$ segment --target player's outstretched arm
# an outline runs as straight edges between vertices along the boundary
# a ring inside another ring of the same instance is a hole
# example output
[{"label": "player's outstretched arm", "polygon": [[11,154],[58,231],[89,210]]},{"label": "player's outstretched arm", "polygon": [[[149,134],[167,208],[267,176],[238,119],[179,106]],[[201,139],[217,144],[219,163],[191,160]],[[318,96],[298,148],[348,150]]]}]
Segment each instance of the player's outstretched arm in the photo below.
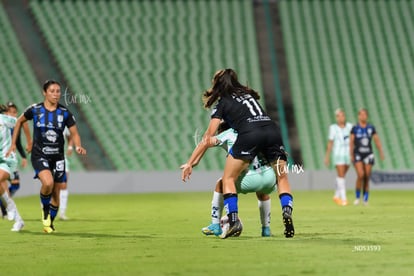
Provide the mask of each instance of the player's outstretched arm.
[{"label": "player's outstretched arm", "polygon": [[329,166],[330,162],[330,155],[332,150],[333,144],[333,140],[329,140],[327,144],[327,148],[326,150],[324,162],[326,166]]},{"label": "player's outstretched arm", "polygon": [[31,152],[32,148],[32,139],[31,135],[27,121],[22,124],[24,135],[25,133],[26,141],[26,150],[29,154]]},{"label": "player's outstretched arm", "polygon": [[355,136],[352,132],[350,135],[350,140],[349,144],[350,154],[351,162],[354,162],[354,144]]},{"label": "player's outstretched arm", "polygon": [[180,168],[182,171],[182,179],[184,182],[189,179],[192,172],[192,168],[197,165],[208,148],[215,145],[216,138],[214,136],[220,123],[220,119],[212,118],[210,122],[209,126],[206,131],[201,142],[197,145],[192,154],[186,163],[180,166]]},{"label": "player's outstretched arm", "polygon": [[17,119],[15,126],[14,127],[14,128],[11,145],[5,156],[8,157],[10,154],[16,150],[16,145],[18,137],[22,124],[26,122],[27,120],[23,114]]},{"label": "player's outstretched arm", "polygon": [[73,140],[73,144],[75,145],[75,150],[78,154],[83,155],[87,154],[86,153],[86,149],[82,147],[81,143],[81,139],[77,129],[76,125],[74,125],[69,128],[70,134]]},{"label": "player's outstretched arm", "polygon": [[374,134],[373,137],[374,142],[378,150],[380,155],[380,159],[383,160],[385,159],[385,154],[384,156],[382,145],[379,137],[378,134]]}]

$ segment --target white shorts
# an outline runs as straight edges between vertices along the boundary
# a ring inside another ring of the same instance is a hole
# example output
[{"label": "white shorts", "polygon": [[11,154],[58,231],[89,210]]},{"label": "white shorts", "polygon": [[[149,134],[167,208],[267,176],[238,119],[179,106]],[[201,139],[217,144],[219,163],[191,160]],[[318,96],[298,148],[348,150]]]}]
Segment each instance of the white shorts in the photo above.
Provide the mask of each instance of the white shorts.
[{"label": "white shorts", "polygon": [[17,163],[18,165],[17,159],[13,156],[10,157],[2,160],[0,164],[0,169],[6,172],[10,175],[10,179],[14,177],[14,173],[17,169]]},{"label": "white shorts", "polygon": [[335,165],[350,165],[351,162],[350,157],[349,155],[332,155],[332,163]]},{"label": "white shorts", "polygon": [[236,183],[236,187],[237,193],[242,193],[244,194],[256,192],[260,192],[264,194],[270,194],[276,190],[276,177],[273,168],[269,167],[265,169],[259,170],[256,172],[250,172],[247,174],[242,174]]}]

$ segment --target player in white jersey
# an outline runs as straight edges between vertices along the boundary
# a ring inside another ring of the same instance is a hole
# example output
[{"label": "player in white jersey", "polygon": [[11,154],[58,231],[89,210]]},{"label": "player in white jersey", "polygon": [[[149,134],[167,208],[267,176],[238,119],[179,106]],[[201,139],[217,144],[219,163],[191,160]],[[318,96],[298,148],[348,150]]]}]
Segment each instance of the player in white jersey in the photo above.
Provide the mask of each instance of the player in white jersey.
[{"label": "player in white jersey", "polygon": [[327,148],[325,156],[325,165],[328,166],[330,165],[330,158],[332,154],[332,163],[335,165],[337,173],[335,193],[333,198],[334,202],[340,205],[344,206],[348,204],[346,194],[346,185],[345,176],[349,168],[350,164],[350,158],[349,147],[350,135],[352,127],[352,123],[346,122],[345,112],[341,109],[337,109],[335,112],[336,118],[336,124],[330,125],[329,130],[329,134]]},{"label": "player in white jersey", "polygon": [[69,131],[68,128],[65,128],[63,134],[66,138],[68,145],[65,156],[65,169],[67,177],[66,178],[66,182],[62,183],[60,187],[60,199],[59,218],[62,220],[68,220],[68,218],[66,214],[68,199],[69,194],[67,186],[68,178],[68,174],[70,170],[70,166],[69,157],[72,155],[73,151],[73,146],[74,144]]},{"label": "player in white jersey", "polygon": [[[236,192],[245,194],[255,192],[257,197],[262,228],[261,236],[266,237],[271,236],[270,224],[271,214],[271,200],[269,194],[276,190],[276,177],[272,167],[266,165],[264,161],[256,157],[249,166],[248,170],[241,175],[236,183]],[[206,235],[213,235],[218,236],[222,234],[222,231],[220,225],[220,219],[222,215],[223,207],[223,185],[221,177],[217,182],[215,190],[213,194],[211,214],[212,221],[210,225],[202,228],[202,232]],[[212,144],[223,147],[229,152],[237,138],[237,134],[235,130],[231,128],[225,123],[221,123],[218,132],[218,134]]]},{"label": "player in white jersey", "polygon": [[14,220],[15,222],[11,230],[16,232],[21,230],[24,226],[24,222],[19,213],[16,204],[10,196],[8,189],[8,185],[7,180],[11,177],[12,173],[16,170],[17,164],[17,159],[15,153],[11,154],[6,158],[6,154],[9,149],[11,145],[11,129],[15,126],[16,122],[16,118],[3,114],[2,113],[6,111],[6,107],[2,105],[0,108],[0,176],[0,199],[6,208],[9,220]]}]

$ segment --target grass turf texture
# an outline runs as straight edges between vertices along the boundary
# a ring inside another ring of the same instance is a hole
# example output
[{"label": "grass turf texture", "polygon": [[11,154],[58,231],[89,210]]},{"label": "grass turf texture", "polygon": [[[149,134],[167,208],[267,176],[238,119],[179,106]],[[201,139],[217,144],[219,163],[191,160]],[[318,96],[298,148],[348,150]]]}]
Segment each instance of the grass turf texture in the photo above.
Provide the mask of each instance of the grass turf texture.
[{"label": "grass turf texture", "polygon": [[16,203],[27,225],[21,233],[10,232],[12,222],[0,221],[0,238],[3,253],[1,275],[231,275],[350,275],[360,273],[364,275],[410,275],[414,271],[413,256],[414,210],[413,191],[371,191],[370,206],[354,206],[340,207],[332,203],[332,191],[314,192],[294,192],[295,207],[293,216],[297,235],[292,239],[284,239],[280,207],[277,197],[273,195],[271,228],[274,236],[270,238],[262,238],[257,203],[254,195],[240,195],[239,200],[239,212],[244,224],[244,231],[240,237],[223,240],[215,237],[202,235],[200,229],[209,223],[211,193],[130,194],[126,195],[70,195],[68,214],[72,220],[54,223],[58,232],[53,234],[43,234],[40,219],[39,197],[16,198]]}]

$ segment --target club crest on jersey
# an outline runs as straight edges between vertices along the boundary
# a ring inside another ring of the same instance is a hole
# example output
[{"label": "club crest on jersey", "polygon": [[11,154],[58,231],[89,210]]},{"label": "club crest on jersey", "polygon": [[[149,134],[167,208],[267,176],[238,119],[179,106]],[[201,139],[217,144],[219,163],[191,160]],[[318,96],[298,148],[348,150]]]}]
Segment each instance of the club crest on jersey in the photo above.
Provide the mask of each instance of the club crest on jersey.
[{"label": "club crest on jersey", "polygon": [[367,130],[369,136],[373,135],[372,134],[372,130],[373,129],[369,128]]},{"label": "club crest on jersey", "polygon": [[58,115],[57,118],[58,123],[59,122],[63,122],[64,116],[62,115]]}]

